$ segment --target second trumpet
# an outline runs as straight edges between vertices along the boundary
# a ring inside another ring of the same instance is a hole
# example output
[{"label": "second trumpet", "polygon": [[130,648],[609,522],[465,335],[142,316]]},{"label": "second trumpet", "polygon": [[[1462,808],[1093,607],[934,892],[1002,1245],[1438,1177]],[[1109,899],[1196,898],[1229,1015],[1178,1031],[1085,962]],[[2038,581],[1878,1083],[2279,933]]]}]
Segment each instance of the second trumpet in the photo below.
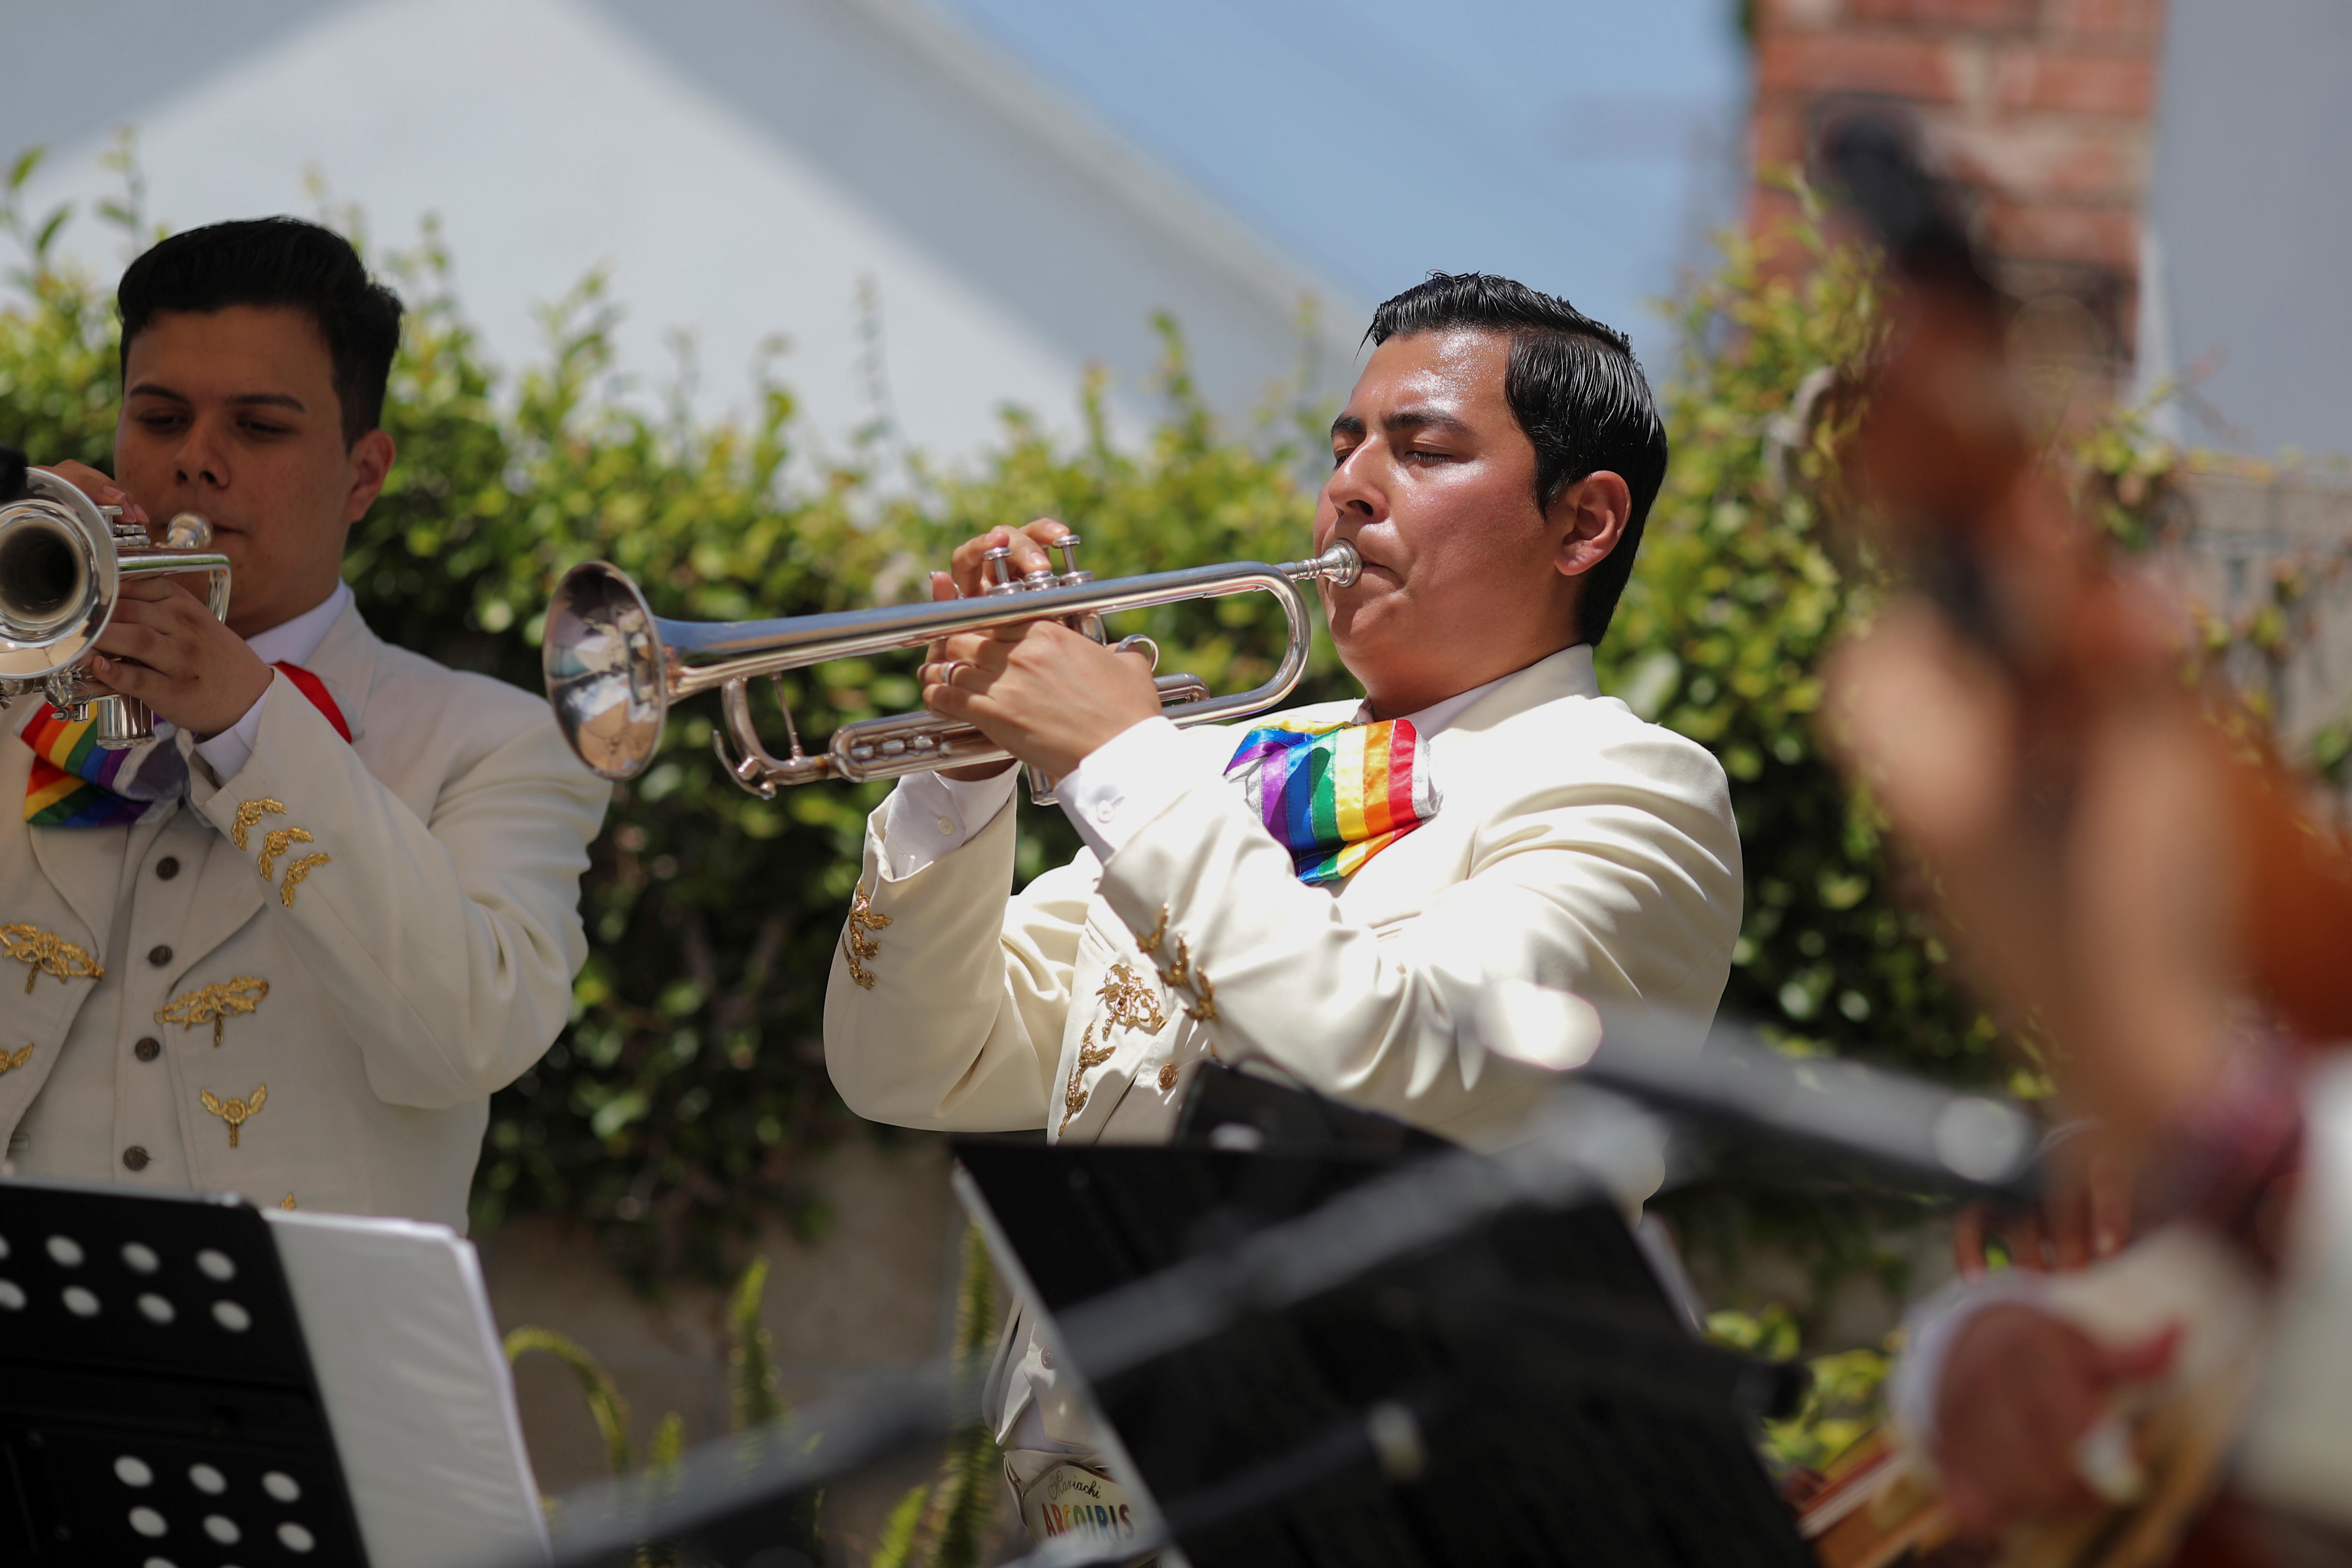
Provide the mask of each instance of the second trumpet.
[{"label": "second trumpet", "polygon": [[740,786],[768,798],[781,786],[832,779],[862,780],[1003,760],[1010,756],[971,727],[923,711],[845,725],[818,756],[805,754],[787,709],[788,755],[773,757],[761,743],[750,710],[747,684],[754,678],[834,661],[923,646],[941,637],[1027,621],[1055,618],[1100,639],[1103,615],[1252,591],[1273,594],[1287,617],[1287,645],[1270,679],[1248,691],[1218,697],[1190,674],[1157,676],[1167,716],[1182,726],[1224,722],[1267,711],[1289,695],[1304,673],[1312,629],[1300,583],[1323,579],[1341,588],[1354,583],[1362,563],[1352,545],[1341,540],[1313,559],[1284,563],[1236,562],[1098,581],[1076,567],[1074,537],[1064,542],[1062,570],[1012,579],[1005,550],[989,551],[987,589],[977,598],[739,622],[685,622],[656,617],[628,574],[604,561],[583,562],[559,581],[546,621],[542,664],[549,695],[566,739],[587,766],[606,779],[630,779],[646,768],[658,747],[669,703],[712,688],[721,691],[724,723],[713,745]]}]

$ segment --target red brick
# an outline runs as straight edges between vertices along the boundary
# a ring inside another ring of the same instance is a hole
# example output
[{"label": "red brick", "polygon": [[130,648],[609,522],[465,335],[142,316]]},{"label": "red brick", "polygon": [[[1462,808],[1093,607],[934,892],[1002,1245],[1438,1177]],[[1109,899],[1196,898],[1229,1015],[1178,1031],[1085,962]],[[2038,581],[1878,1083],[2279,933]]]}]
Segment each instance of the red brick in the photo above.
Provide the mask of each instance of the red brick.
[{"label": "red brick", "polygon": [[1855,18],[1927,27],[1949,27],[2014,32],[2033,30],[2039,22],[2043,0],[1848,0],[1849,11]]},{"label": "red brick", "polygon": [[2162,0],[2050,0],[2049,29],[2052,37],[2073,35],[2115,42],[2137,42],[2152,50],[2160,34],[2163,17]]},{"label": "red brick", "polygon": [[1837,26],[1843,19],[1845,0],[1756,0],[1756,29],[1759,37],[1777,30],[1817,28]]},{"label": "red brick", "polygon": [[2109,267],[2130,277],[2136,269],[2138,246],[2138,225],[2135,209],[2122,205],[2094,206],[2021,201],[1998,193],[1987,204],[1985,234],[1990,248],[2000,256],[2023,259],[2085,263]]},{"label": "red brick", "polygon": [[1799,108],[1759,105],[1750,120],[1750,164],[1755,168],[1801,167],[1808,152],[1806,119]]},{"label": "red brick", "polygon": [[1941,44],[1909,37],[1835,34],[1784,34],[1761,37],[1757,51],[1759,90],[1766,95],[1785,91],[1885,93],[1923,102],[1950,102],[1958,97],[1959,81],[1950,52]]},{"label": "red brick", "polygon": [[2002,110],[2053,111],[2147,119],[2153,110],[2156,83],[2156,62],[2144,55],[2119,56],[2031,46],[2002,47],[1994,64],[1995,101]]},{"label": "red brick", "polygon": [[2056,120],[1992,122],[1951,120],[1933,128],[1932,143],[1949,161],[1954,172],[1970,183],[2024,196],[2136,200],[2145,188],[2148,160],[2147,138],[2142,131]]}]

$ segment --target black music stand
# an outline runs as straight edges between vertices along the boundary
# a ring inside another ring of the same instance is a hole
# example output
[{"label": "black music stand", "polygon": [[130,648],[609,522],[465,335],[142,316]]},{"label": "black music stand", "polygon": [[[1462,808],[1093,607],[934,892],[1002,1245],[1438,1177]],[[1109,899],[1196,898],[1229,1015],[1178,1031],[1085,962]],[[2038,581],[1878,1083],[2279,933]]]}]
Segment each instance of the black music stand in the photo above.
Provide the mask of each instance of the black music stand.
[{"label": "black music stand", "polygon": [[276,1245],[261,1216],[238,1197],[121,1194],[100,1186],[0,1180],[0,1563],[98,1568],[237,1568],[365,1563],[355,1516]]},{"label": "black music stand", "polygon": [[[1611,1568],[1811,1568],[1812,1560],[1753,1448],[1752,1416],[1790,1404],[1802,1377],[1695,1341],[1614,1209],[1598,1204],[1562,1211],[1524,1207],[1402,1262],[1376,1267],[1291,1309],[1255,1316],[1176,1352],[1090,1382],[1097,1405],[1193,1568],[1484,1568],[1517,1563],[1596,1564]],[[964,1138],[955,1144],[981,1221],[1051,1326],[1053,1316],[1316,1207],[1397,1163],[1394,1152],[1370,1150],[1314,1107],[1267,1110],[1265,1099],[1299,1092],[1254,1084],[1223,1103],[1255,1108],[1255,1125],[1311,1130],[1308,1151],[1270,1141],[1256,1154],[1193,1146],[1041,1148]],[[1194,1117],[1186,1132],[1201,1138],[1227,1117]]]}]

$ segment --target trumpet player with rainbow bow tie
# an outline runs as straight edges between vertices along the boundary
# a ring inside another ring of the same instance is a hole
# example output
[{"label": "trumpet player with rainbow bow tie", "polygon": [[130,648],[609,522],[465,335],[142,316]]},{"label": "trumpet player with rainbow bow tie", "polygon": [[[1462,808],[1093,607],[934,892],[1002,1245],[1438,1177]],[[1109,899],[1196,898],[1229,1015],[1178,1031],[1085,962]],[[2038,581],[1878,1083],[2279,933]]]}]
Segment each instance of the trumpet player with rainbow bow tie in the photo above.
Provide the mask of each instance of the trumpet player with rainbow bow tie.
[{"label": "trumpet player with rainbow bow tie", "polygon": [[[1709,752],[1601,695],[1591,656],[1627,580],[1668,453],[1650,389],[1623,337],[1557,299],[1497,277],[1433,275],[1374,314],[1370,359],[1331,431],[1333,467],[1317,506],[1312,546],[1353,545],[1361,569],[1318,583],[1339,653],[1365,695],[1223,727],[1171,725],[1144,662],[1045,619],[950,638],[923,671],[924,701],[1045,775],[1087,848],[1011,898],[1015,837],[1011,764],[907,777],[869,821],[862,872],[828,984],[824,1045],[833,1079],[848,1105],[871,1119],[929,1129],[1043,1130],[1054,1141],[1160,1141],[1171,1131],[1190,1071],[1203,1058],[1265,1063],[1320,1092],[1485,1147],[1507,1142],[1559,1063],[1503,1059],[1474,1043],[1463,1027],[1494,981],[1519,978],[1606,1001],[1711,1016],[1726,982],[1740,918],[1741,856],[1723,771]],[[1042,1347],[1015,1324],[991,1389],[1010,1480],[1027,1503],[1060,1466],[1104,1472],[1091,1432]],[[987,552],[1005,549],[1015,575],[1042,570],[1063,526],[1044,520],[968,541],[934,581],[935,598],[979,593]]]},{"label": "trumpet player with rainbow bow tie", "polygon": [[[130,266],[120,287],[124,384],[112,478],[73,463],[31,473],[26,496],[0,496],[0,1123],[8,1174],[143,1187],[240,1192],[257,1204],[416,1218],[462,1227],[491,1092],[524,1071],[556,1037],[586,949],[576,890],[610,788],[575,762],[544,706],[530,695],[382,643],[340,579],[346,536],[376,498],[395,455],[380,420],[403,308],[339,235],[283,217],[215,225],[168,238]],[[210,573],[215,595],[200,599],[173,570],[193,562]]]}]

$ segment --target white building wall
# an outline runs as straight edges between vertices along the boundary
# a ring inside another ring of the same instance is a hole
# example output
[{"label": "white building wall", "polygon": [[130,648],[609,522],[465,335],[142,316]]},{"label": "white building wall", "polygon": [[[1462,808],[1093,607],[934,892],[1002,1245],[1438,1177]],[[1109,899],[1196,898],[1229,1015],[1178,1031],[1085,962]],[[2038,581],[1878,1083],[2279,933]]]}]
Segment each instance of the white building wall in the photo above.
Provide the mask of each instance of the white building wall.
[{"label": "white building wall", "polygon": [[[92,204],[120,188],[98,160],[119,122],[136,128],[152,215],[175,226],[275,211],[314,212],[310,178],[364,210],[378,247],[407,244],[427,213],[441,215],[465,303],[495,354],[511,366],[539,347],[538,308],[596,266],[608,268],[625,366],[649,387],[670,373],[669,338],[682,329],[698,345],[704,411],[740,405],[757,346],[778,332],[792,345],[782,366],[821,441],[838,450],[875,413],[878,388],[908,444],[952,459],[991,440],[1000,405],[1017,402],[1067,428],[1084,366],[1107,367],[1123,434],[1143,429],[1158,348],[1147,319],[1164,308],[1186,326],[1203,389],[1223,413],[1244,419],[1302,357],[1296,319],[1304,296],[1324,299],[1327,325],[1317,352],[1327,388],[1345,384],[1364,313],[1120,145],[950,21],[910,0],[221,0],[204,8],[93,0],[61,7],[5,2],[11,55],[37,67],[0,100],[0,152],[43,141],[55,148],[28,204]],[[120,266],[118,235],[83,216],[66,243],[104,272]],[[879,350],[862,329],[861,295],[878,302]]]}]

